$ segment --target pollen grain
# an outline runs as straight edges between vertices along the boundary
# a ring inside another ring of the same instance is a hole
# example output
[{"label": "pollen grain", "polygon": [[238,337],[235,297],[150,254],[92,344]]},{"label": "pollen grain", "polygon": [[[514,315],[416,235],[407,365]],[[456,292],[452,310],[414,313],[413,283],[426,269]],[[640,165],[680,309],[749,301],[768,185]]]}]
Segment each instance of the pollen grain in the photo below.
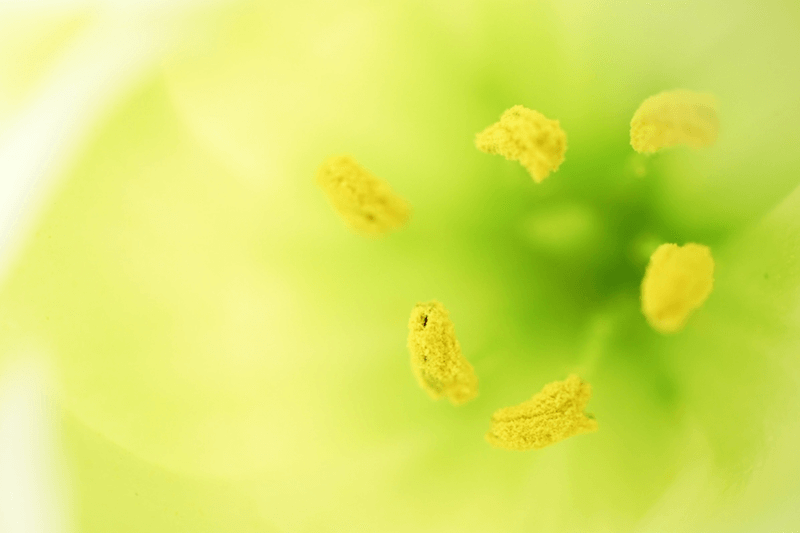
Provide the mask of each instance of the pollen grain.
[{"label": "pollen grain", "polygon": [[412,370],[420,386],[435,400],[445,396],[455,405],[460,405],[476,397],[478,393],[478,381],[473,367],[462,354],[459,342],[456,338],[454,325],[445,307],[438,300],[424,303],[419,303],[413,308],[409,321],[408,347],[410,354]]},{"label": "pollen grain", "polygon": [[552,171],[556,171],[562,163],[567,146],[566,134],[561,127],[559,121],[546,118],[543,114],[520,105],[516,105],[503,113],[499,121],[476,135],[475,143],[477,148],[485,153],[503,155],[506,159],[518,161],[526,168],[536,183],[542,182]]},{"label": "pollen grain", "polygon": [[326,194],[330,203],[350,228],[364,236],[378,236],[405,225],[410,214],[410,205],[392,190],[388,183],[374,175],[362,166],[352,157],[348,155],[329,157],[320,167],[317,173],[316,182]]},{"label": "pollen grain", "polygon": [[591,396],[591,385],[573,374],[563,381],[557,381],[548,384],[530,399],[518,405],[503,408],[496,411],[492,416],[491,429],[486,436],[486,440],[494,447],[511,450],[525,450],[540,449],[573,436],[596,431],[598,427],[597,421],[583,411]]},{"label": "pollen grain", "polygon": [[650,154],[662,149],[680,145],[686,145],[696,149],[712,145],[717,139],[719,127],[716,100],[713,95],[685,90],[675,90],[660,93],[646,99],[635,112],[630,124],[630,141],[633,148],[639,153]]},{"label": "pollen grain", "polygon": [[714,262],[709,247],[690,242],[681,248],[676,244],[662,244],[652,254],[641,285],[642,312],[652,327],[662,333],[674,333],[682,329],[691,313],[702,305],[711,293],[713,286]]}]

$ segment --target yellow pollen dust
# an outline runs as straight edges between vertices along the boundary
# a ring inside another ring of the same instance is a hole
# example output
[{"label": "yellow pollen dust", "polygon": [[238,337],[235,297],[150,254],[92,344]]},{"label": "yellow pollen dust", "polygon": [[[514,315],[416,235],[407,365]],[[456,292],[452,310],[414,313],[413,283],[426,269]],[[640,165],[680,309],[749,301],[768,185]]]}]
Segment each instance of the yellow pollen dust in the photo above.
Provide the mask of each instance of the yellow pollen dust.
[{"label": "yellow pollen dust", "polygon": [[421,387],[435,400],[445,396],[455,405],[460,405],[476,397],[478,393],[478,381],[473,367],[462,354],[458,340],[456,339],[454,326],[445,307],[438,300],[425,303],[418,303],[411,312],[409,323],[408,348],[410,353],[412,370]]},{"label": "yellow pollen dust", "polygon": [[558,120],[550,120],[539,112],[517,105],[505,111],[499,121],[476,135],[475,143],[477,148],[485,153],[503,155],[506,159],[519,161],[528,171],[536,183],[542,182],[552,171],[556,171],[564,160],[564,156],[567,146],[566,134],[562,129]]},{"label": "yellow pollen dust", "polygon": [[712,145],[717,140],[719,125],[715,97],[710,94],[693,92],[686,90],[675,90],[657,94],[646,99],[639,107],[632,118],[630,126],[630,141],[633,148],[640,153],[651,154],[661,149],[679,145],[687,145],[693,148],[700,148]]},{"label": "yellow pollen dust", "polygon": [[673,333],[682,329],[691,313],[702,305],[711,293],[713,286],[714,261],[709,248],[700,244],[689,243],[682,247],[675,244],[663,244],[657,248],[650,258],[641,287],[642,311],[650,325],[656,330],[662,333]]},{"label": "yellow pollen dust", "polygon": [[331,204],[350,228],[363,235],[370,236],[378,236],[403,226],[408,220],[410,213],[410,206],[392,190],[388,183],[372,174],[358,163],[354,158],[348,155],[329,157],[319,168],[316,178],[316,182],[326,194]]},{"label": "yellow pollen dust", "polygon": [[518,405],[499,409],[492,415],[491,428],[485,439],[494,447],[511,450],[523,450],[540,449],[572,436],[596,431],[598,427],[597,421],[583,411],[591,396],[591,385],[581,380],[578,376],[573,374],[563,381],[557,381],[548,384],[530,399]]}]

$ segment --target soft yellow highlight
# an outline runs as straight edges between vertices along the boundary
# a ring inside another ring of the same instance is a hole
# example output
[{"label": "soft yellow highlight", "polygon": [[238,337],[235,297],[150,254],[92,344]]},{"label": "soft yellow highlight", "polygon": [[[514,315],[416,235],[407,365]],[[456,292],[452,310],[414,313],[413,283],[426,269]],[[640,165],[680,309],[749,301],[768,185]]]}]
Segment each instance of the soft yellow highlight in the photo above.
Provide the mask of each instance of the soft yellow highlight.
[{"label": "soft yellow highlight", "polygon": [[657,248],[650,258],[642,284],[642,311],[653,328],[662,333],[673,333],[682,329],[691,313],[703,304],[712,291],[713,283],[714,262],[709,247],[691,243],[681,247],[676,244],[663,244]]},{"label": "soft yellow highlight", "polygon": [[540,449],[572,436],[596,431],[598,427],[597,421],[583,411],[591,396],[591,385],[581,380],[578,376],[573,374],[563,381],[557,381],[548,384],[530,399],[518,405],[499,409],[492,415],[492,427],[486,438],[491,445],[499,448],[511,450],[523,450]]},{"label": "soft yellow highlight", "polygon": [[408,348],[410,353],[412,370],[420,385],[434,400],[446,396],[453,405],[460,405],[476,397],[478,393],[478,381],[473,367],[462,354],[458,340],[456,339],[454,326],[445,307],[438,300],[425,303],[418,303],[411,312],[409,323]]},{"label": "soft yellow highlight", "polygon": [[83,31],[91,24],[93,17],[91,9],[78,9],[62,10],[56,9],[8,10],[0,8],[0,95],[0,133],[7,126],[7,122],[30,97],[39,84],[45,81],[48,75],[64,57],[65,53]]},{"label": "soft yellow highlight", "polygon": [[357,232],[367,236],[377,236],[402,226],[407,222],[410,214],[410,206],[392,190],[388,183],[372,174],[349,155],[330,157],[320,167],[315,180],[327,195],[331,204],[344,220],[348,226]]},{"label": "soft yellow highlight", "polygon": [[710,94],[681,90],[675,90],[657,94],[646,99],[636,111],[631,121],[630,135],[632,148],[640,153],[653,153],[661,149],[679,145],[687,145],[694,148],[700,148],[712,145],[717,139],[719,127],[715,97]]},{"label": "soft yellow highlight", "polygon": [[477,148],[486,153],[503,155],[506,159],[519,161],[530,173],[535,182],[540,183],[553,171],[557,170],[563,161],[567,145],[566,134],[561,128],[558,120],[550,120],[539,112],[517,105],[505,111],[498,122],[490,126],[476,136],[475,143]]}]

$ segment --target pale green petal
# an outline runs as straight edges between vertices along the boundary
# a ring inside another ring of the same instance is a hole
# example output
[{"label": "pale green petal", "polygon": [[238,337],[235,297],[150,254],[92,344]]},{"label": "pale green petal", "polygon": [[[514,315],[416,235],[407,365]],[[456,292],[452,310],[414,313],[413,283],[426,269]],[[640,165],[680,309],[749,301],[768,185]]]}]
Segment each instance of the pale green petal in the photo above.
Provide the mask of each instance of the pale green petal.
[{"label": "pale green petal", "polygon": [[220,533],[234,531],[244,533],[268,533],[280,531],[260,514],[245,484],[233,481],[179,474],[149,463],[110,442],[72,417],[67,415],[63,418],[61,433],[67,462],[71,469],[70,492],[74,505],[73,513],[74,530],[83,533],[99,533],[111,531],[122,533],[189,531],[199,533]]},{"label": "pale green petal", "polygon": [[553,2],[564,24],[558,28],[567,44],[567,72],[573,111],[579,131],[569,129],[572,154],[594,150],[629,150],[627,134],[632,114],[644,99],[663,90],[682,88],[715,93],[720,104],[721,130],[717,146],[704,151],[672,150],[650,158],[642,169],[653,183],[653,210],[672,233],[690,232],[694,238],[715,239],[760,217],[797,185],[798,152],[800,111],[795,103],[800,84],[800,63],[795,52],[800,46],[800,12],[792,2],[773,1],[754,4],[747,2],[650,2],[646,1],[587,3],[577,0]]},{"label": "pale green petal", "polygon": [[695,446],[687,449],[687,466],[668,494],[678,500],[669,508],[663,508],[653,522],[664,528],[690,516],[701,530],[715,532],[790,531],[799,521],[797,480],[800,475],[800,461],[796,452],[796,443],[800,435],[800,399],[797,394],[800,378],[798,302],[800,223],[800,188],[796,190],[761,221],[719,249],[714,293],[683,334],[671,340],[670,363],[680,373],[689,419],[695,421]]}]

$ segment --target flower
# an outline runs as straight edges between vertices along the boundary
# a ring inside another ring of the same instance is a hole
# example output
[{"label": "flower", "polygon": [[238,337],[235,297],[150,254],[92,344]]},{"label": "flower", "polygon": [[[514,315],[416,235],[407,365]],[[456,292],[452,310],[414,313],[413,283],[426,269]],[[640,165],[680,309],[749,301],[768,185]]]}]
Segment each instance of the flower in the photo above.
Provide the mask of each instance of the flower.
[{"label": "flower", "polygon": [[[725,3],[585,5],[564,0],[545,5],[521,2],[294,2],[287,4],[237,2],[190,11],[174,27],[179,45],[108,116],[68,170],[0,292],[0,345],[7,350],[33,339],[51,349],[63,392],[64,437],[73,468],[80,531],[537,531],[763,531],[797,524],[798,361],[796,351],[798,192],[798,39],[796,9],[777,0],[758,7]],[[494,410],[516,404],[573,372],[590,383],[598,431],[539,450],[519,453],[492,448],[484,440]],[[650,252],[663,243],[703,243],[714,252],[714,293],[675,336],[655,333],[640,312],[639,289]],[[406,352],[407,317],[416,302],[436,299],[447,305],[463,352],[480,380],[480,396],[460,407],[432,401],[416,385]],[[348,152],[412,205],[408,225],[378,240],[349,233],[313,182],[316,170],[327,157]],[[719,100],[720,136],[714,147],[697,151],[677,148],[648,157],[632,151],[628,128],[635,109],[649,96],[677,87],[713,93]],[[537,185],[521,166],[477,151],[473,137],[513,105],[523,105],[559,122],[570,142],[563,165]]]}]

